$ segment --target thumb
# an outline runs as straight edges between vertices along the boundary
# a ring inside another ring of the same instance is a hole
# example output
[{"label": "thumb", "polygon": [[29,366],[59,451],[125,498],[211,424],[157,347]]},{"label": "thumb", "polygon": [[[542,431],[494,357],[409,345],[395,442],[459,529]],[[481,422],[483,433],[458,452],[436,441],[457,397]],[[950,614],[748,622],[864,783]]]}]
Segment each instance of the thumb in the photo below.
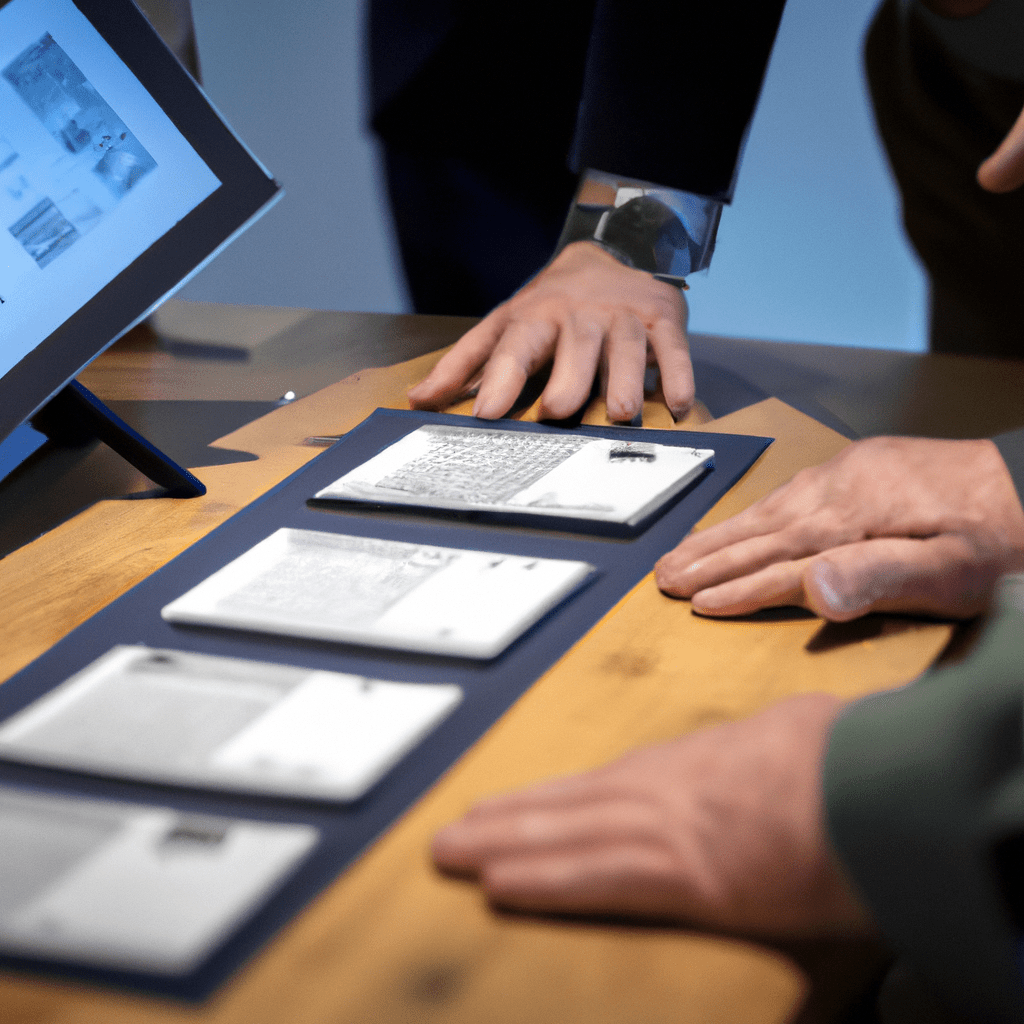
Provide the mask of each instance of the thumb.
[{"label": "thumb", "polygon": [[1001,193],[1012,191],[1024,184],[1024,110],[995,151],[978,167],[977,180],[982,187],[990,192]]},{"label": "thumb", "polygon": [[980,613],[988,604],[997,574],[991,563],[983,559],[969,542],[957,534],[942,534],[931,538],[882,538],[843,546],[811,561],[804,573],[803,588],[808,606],[817,614],[831,621],[847,621],[873,611],[921,613],[945,617],[966,618]]}]

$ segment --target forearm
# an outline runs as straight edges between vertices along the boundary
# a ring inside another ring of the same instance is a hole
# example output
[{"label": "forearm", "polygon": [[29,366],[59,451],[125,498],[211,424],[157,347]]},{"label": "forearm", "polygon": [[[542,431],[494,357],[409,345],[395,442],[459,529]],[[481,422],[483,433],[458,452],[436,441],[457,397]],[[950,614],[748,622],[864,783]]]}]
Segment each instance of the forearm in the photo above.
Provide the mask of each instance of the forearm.
[{"label": "forearm", "polygon": [[1003,609],[973,656],[961,665],[932,672],[904,690],[879,695],[852,705],[833,729],[826,760],[824,784],[828,824],[836,850],[894,952],[905,958],[951,1007],[979,1021],[1018,1021],[1024,1018],[1024,994],[1017,957],[1018,930],[1005,879],[997,869],[996,851],[1024,829],[1024,776],[1020,754],[1024,640],[1020,612]]},{"label": "forearm", "polygon": [[585,239],[598,243],[628,267],[647,271],[682,288],[684,275],[705,269],[710,261],[722,205],[731,201],[743,145],[754,112],[785,0],[722,0],[715,4],[638,5],[617,0],[597,0],[570,163],[581,176],[581,185],[558,248]]}]

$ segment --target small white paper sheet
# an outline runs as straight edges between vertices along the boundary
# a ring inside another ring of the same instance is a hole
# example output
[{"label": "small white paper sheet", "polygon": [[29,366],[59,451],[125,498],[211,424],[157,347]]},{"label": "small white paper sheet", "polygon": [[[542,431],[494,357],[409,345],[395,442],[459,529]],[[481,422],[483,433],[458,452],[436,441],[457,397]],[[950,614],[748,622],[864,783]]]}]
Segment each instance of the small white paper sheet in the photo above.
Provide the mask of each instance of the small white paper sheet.
[{"label": "small white paper sheet", "polygon": [[3,759],[160,783],[338,801],[356,800],[458,706],[463,693],[456,685],[390,682],[297,667],[139,646],[118,646],[0,726],[0,755]]},{"label": "small white paper sheet", "polygon": [[161,610],[165,621],[229,627],[436,654],[487,659],[496,656],[580,584],[593,569],[588,563],[449,548],[283,527]]},{"label": "small white paper sheet", "polygon": [[512,431],[505,429],[427,424],[416,429],[317,493],[315,498],[410,505],[427,508],[509,512],[636,525],[713,466],[714,451],[646,442],[639,431],[635,440],[615,440],[574,433]]},{"label": "small white paper sheet", "polygon": [[200,964],[245,918],[249,917],[312,849],[320,833],[311,826],[191,816],[163,807],[61,797],[0,786],[0,950],[9,953],[78,962],[93,966],[176,975],[186,974]]}]

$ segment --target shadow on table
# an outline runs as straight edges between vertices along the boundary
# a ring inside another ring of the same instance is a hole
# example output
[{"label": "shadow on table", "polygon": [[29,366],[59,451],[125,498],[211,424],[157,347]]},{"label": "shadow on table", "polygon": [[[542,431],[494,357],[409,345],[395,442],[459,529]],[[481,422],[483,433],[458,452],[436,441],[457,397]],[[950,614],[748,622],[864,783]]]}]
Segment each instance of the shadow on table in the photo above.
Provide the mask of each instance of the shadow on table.
[{"label": "shadow on table", "polygon": [[[46,443],[0,483],[0,558],[62,523],[90,505],[103,500],[157,497],[165,493],[109,448],[94,440],[80,446],[68,447]],[[132,401],[107,403],[120,417],[180,465],[197,470],[201,480],[203,467],[256,460],[257,456],[249,452],[210,447],[210,443],[276,408],[276,402]]]}]

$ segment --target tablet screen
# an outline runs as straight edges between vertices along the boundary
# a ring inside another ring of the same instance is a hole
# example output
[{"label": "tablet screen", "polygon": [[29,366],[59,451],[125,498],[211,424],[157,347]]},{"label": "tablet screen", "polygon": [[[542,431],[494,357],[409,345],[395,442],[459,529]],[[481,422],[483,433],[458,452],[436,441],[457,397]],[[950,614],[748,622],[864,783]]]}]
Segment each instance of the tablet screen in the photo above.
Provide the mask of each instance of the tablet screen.
[{"label": "tablet screen", "polygon": [[225,125],[130,0],[11,0],[0,6],[0,411],[0,439],[35,411],[85,365],[175,289],[255,216],[277,192],[276,184]]},{"label": "tablet screen", "polygon": [[13,0],[0,13],[0,222],[0,299],[1,307],[0,373],[7,372],[222,183],[70,0]]}]

